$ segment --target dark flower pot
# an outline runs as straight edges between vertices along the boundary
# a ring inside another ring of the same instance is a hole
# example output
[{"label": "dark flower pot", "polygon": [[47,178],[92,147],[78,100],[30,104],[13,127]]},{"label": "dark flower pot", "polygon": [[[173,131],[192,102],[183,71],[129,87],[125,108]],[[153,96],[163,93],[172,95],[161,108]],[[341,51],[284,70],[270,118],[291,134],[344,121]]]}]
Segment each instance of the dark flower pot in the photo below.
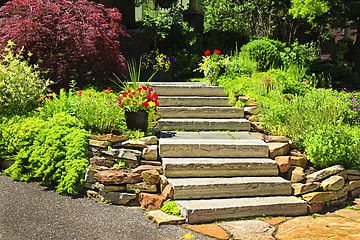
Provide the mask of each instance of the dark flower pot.
[{"label": "dark flower pot", "polygon": [[132,130],[136,130],[139,129],[144,132],[147,132],[148,128],[148,114],[147,112],[143,110],[137,112],[129,111],[131,110],[126,110],[125,112],[126,122],[128,129]]}]

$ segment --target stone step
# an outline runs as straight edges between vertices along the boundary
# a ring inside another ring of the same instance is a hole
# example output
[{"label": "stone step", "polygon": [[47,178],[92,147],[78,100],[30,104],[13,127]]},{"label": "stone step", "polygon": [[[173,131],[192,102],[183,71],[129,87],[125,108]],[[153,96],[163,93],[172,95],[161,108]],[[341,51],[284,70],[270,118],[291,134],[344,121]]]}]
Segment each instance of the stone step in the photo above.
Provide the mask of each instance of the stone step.
[{"label": "stone step", "polygon": [[221,130],[242,131],[250,131],[250,122],[246,119],[217,119],[195,118],[164,118],[157,121],[158,122],[160,130],[175,130],[179,129],[184,130]]},{"label": "stone step", "polygon": [[223,87],[213,86],[208,86],[189,84],[160,84],[152,83],[151,86],[155,91],[158,95],[163,96],[213,96],[226,97],[228,96],[225,92]]},{"label": "stone step", "polygon": [[172,178],[205,177],[227,177],[250,176],[278,176],[278,168],[276,163],[274,160],[267,158],[162,158],[162,164],[166,177]]},{"label": "stone step", "polygon": [[219,178],[169,178],[168,180],[174,189],[174,194],[173,198],[176,200],[181,199],[202,199],[221,198],[244,197],[267,196],[278,196],[291,195],[292,191],[290,182],[280,177],[276,176],[277,177],[241,177]]},{"label": "stone step", "polygon": [[160,138],[159,142],[160,150],[160,154],[162,158],[178,158],[176,157],[185,158],[191,157],[194,158],[218,158],[216,157],[225,158],[268,158],[269,154],[269,150],[267,144],[261,140],[255,139],[188,139],[166,138]]},{"label": "stone step", "polygon": [[235,104],[230,104],[229,101],[228,97],[200,96],[159,96],[158,101],[160,105],[160,106],[164,107],[185,106],[198,107],[202,106],[219,107],[233,106]]},{"label": "stone step", "polygon": [[159,107],[158,109],[159,115],[163,118],[244,118],[244,108],[236,107]]},{"label": "stone step", "polygon": [[238,198],[199,200],[179,200],[175,201],[177,205],[181,210],[181,214],[186,218],[189,224],[202,223],[211,222],[211,221],[254,216],[273,215],[273,216],[282,215],[288,216],[307,215],[307,206],[306,202],[295,197],[291,196],[273,196],[271,197],[260,197]]}]

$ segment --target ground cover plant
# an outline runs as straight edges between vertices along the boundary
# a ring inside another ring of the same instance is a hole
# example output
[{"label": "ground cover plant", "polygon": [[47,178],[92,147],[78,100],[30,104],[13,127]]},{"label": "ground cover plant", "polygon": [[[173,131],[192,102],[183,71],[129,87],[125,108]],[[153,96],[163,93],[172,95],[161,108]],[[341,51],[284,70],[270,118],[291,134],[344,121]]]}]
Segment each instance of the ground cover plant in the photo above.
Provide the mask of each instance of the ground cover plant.
[{"label": "ground cover plant", "polygon": [[120,51],[119,40],[127,35],[125,29],[121,24],[121,15],[117,9],[108,9],[103,6],[87,0],[78,1],[74,0],[65,1],[61,0],[10,0],[0,10],[0,46],[5,46],[9,40],[13,41],[16,52],[23,48],[25,53],[32,52],[31,63],[36,63],[44,74],[45,78],[50,78],[54,84],[53,88],[68,87],[71,80],[75,80],[81,85],[94,81],[103,82],[108,78],[113,78],[114,73],[120,76],[126,68],[125,60]]}]

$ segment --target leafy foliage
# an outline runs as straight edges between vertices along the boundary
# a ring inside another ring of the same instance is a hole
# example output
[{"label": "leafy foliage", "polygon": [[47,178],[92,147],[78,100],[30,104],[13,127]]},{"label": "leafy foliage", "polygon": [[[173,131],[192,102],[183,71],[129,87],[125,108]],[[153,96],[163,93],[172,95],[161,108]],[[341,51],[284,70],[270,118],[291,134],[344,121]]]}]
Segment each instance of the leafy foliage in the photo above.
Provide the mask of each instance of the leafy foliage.
[{"label": "leafy foliage", "polygon": [[165,203],[164,204],[161,208],[162,211],[170,214],[180,216],[181,214],[180,210],[177,206],[175,202],[176,201],[169,201]]},{"label": "leafy foliage", "polygon": [[262,70],[266,70],[270,68],[271,67],[275,67],[279,66],[280,62],[280,56],[278,50],[275,45],[265,39],[259,39],[250,42],[242,47],[240,51],[247,53],[257,61],[259,69]]},{"label": "leafy foliage", "polygon": [[[16,180],[27,181],[38,178],[42,178],[42,183],[46,185],[54,185],[60,194],[75,195],[79,193],[83,186],[85,172],[85,168],[88,164],[87,153],[88,139],[90,136],[86,131],[79,128],[80,122],[75,118],[63,113],[59,113],[50,118],[46,121],[40,120],[35,117],[24,119],[26,121],[18,121],[19,117],[12,121],[7,122],[7,127],[3,128],[3,134],[5,141],[5,145],[8,146],[9,153],[13,153],[12,158],[16,161],[12,166],[3,172]],[[41,123],[41,125],[35,125],[39,128],[32,129],[36,123]]]},{"label": "leafy foliage", "polygon": [[33,110],[38,104],[38,100],[42,95],[47,93],[48,89],[49,81],[43,80],[40,76],[37,66],[30,66],[26,60],[21,55],[22,51],[21,49],[19,54],[14,54],[12,51],[13,42],[9,42],[7,47],[4,49],[5,53],[0,60],[0,115],[5,115],[9,116],[15,114],[21,114]]},{"label": "leafy foliage", "polygon": [[82,91],[83,90],[76,91],[72,89],[68,93],[63,90],[60,91],[59,95],[52,94],[52,98],[44,99],[43,107],[39,109],[40,111],[40,115],[45,119],[59,112],[66,112],[80,119],[84,125],[85,129],[89,130],[94,133],[98,133],[102,134],[111,132],[113,130],[126,130],[124,111],[118,105],[116,101],[117,95],[113,93],[111,89],[106,89],[102,92],[98,92],[90,89]]},{"label": "leafy foliage", "polygon": [[41,70],[46,71],[46,76],[60,86],[68,86],[69,81],[75,79],[80,84],[87,83],[94,80],[100,81],[113,77],[113,73],[120,75],[125,68],[125,60],[120,51],[118,39],[127,35],[124,28],[120,23],[122,15],[115,9],[107,9],[102,6],[86,0],[79,1],[75,0],[12,0],[0,9],[0,43],[3,47],[9,39],[16,43],[15,47],[18,52],[24,46],[24,52],[32,52],[31,62],[38,64]]},{"label": "leafy foliage", "polygon": [[331,125],[323,125],[319,128],[315,129],[308,137],[304,143],[306,149],[306,153],[310,161],[316,166],[323,167],[327,167],[338,164],[344,165],[345,168],[352,169],[360,169],[360,151],[358,150],[360,142],[360,129],[357,127],[350,127],[347,125]]}]

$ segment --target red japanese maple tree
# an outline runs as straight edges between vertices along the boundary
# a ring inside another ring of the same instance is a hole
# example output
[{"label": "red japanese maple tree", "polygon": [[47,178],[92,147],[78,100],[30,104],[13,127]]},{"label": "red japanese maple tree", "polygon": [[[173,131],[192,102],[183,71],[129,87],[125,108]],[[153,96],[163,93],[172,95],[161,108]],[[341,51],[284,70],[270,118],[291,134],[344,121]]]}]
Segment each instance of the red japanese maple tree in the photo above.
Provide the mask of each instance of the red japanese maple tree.
[{"label": "red japanese maple tree", "polygon": [[15,50],[24,47],[25,52],[31,52],[33,55],[31,59],[33,63],[38,64],[40,68],[47,71],[46,76],[56,83],[56,87],[68,86],[69,81],[74,80],[81,84],[87,83],[94,80],[101,81],[113,76],[113,74],[120,75],[126,69],[125,60],[120,50],[119,40],[127,35],[126,30],[121,23],[121,15],[116,8],[109,9],[100,4],[85,0],[10,0],[0,10],[0,47],[4,47],[10,39],[15,43]]}]

